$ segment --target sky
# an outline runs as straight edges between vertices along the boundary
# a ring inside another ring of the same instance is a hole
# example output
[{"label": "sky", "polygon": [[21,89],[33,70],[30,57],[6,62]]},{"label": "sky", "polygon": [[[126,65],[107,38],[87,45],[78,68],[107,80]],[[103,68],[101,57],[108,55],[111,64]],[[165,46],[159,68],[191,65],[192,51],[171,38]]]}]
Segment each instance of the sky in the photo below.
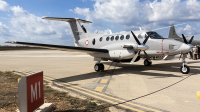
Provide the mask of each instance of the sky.
[{"label": "sky", "polygon": [[[183,34],[189,38],[194,35],[196,39],[200,40],[200,0],[5,0],[0,0],[0,45],[9,45],[4,43],[7,41],[14,41],[33,42],[49,44],[64,45],[73,45],[73,40],[71,30],[69,24],[66,22],[43,20],[42,17],[53,17],[74,18],[78,18],[91,21],[93,24],[85,24],[86,29],[91,33],[97,33],[95,32],[106,34],[110,32],[110,29],[114,33],[118,33],[124,31],[134,31],[139,30],[140,26],[142,29],[151,30],[169,26],[173,24],[183,24],[175,27],[178,35]],[[167,38],[169,32],[169,28],[165,28],[157,31],[158,33]]]}]

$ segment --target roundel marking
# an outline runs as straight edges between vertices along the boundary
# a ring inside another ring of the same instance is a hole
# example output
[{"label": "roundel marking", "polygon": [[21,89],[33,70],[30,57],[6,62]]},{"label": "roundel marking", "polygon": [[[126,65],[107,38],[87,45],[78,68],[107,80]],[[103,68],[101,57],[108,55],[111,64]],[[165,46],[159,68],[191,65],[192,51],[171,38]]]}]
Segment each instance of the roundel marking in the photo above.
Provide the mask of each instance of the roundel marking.
[{"label": "roundel marking", "polygon": [[89,42],[87,39],[85,42],[86,46],[90,43]]}]

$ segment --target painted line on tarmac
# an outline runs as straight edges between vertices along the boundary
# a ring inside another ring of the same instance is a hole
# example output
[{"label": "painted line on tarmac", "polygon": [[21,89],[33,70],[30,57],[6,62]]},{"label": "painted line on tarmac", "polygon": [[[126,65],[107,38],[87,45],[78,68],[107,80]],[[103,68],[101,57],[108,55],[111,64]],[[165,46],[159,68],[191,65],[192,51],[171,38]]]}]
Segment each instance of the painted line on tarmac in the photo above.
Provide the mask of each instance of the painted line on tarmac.
[{"label": "painted line on tarmac", "polygon": [[[71,90],[73,92],[80,94],[97,99],[98,100],[112,104],[109,106],[116,106],[133,111],[140,112],[145,112],[150,111],[157,112],[161,112],[164,110],[154,108],[152,107],[146,106],[142,104],[138,104],[133,102],[128,102],[125,100],[115,97],[111,96],[98,92],[88,89],[80,87],[75,85],[60,81],[51,77],[44,75],[43,74],[43,79],[44,81],[49,83],[55,86],[59,87],[63,89]],[[16,73],[23,76],[24,75],[35,73],[37,72],[25,71],[21,72],[15,71],[15,73]]]},{"label": "painted line on tarmac", "polygon": [[[79,93],[86,96],[92,97],[96,99],[100,100],[104,102],[110,103],[112,107],[112,105],[114,105],[118,106],[122,108],[127,109],[134,111],[139,111],[137,112],[145,111],[143,112],[150,111],[157,112],[161,112],[164,110],[154,108],[147,106],[142,105],[134,103],[135,102],[126,102],[126,101],[126,100],[121,99],[116,97],[110,96],[99,92],[84,88],[74,85],[63,82],[57,81],[53,83],[53,84],[57,85],[61,87],[65,87],[63,88],[68,89],[75,92],[75,93]],[[44,80],[48,82],[52,83],[52,79],[53,80],[56,80],[45,76],[44,75]],[[121,102],[125,102],[126,103],[121,104],[117,105],[115,105]]]},{"label": "painted line on tarmac", "polygon": [[[101,75],[103,76],[100,78],[96,87],[94,90],[100,92],[105,92],[106,88],[107,88],[110,81],[112,77],[112,75],[116,67],[117,63],[116,62],[112,62],[108,68],[107,70],[100,74]],[[102,88],[103,86],[103,89],[98,89],[101,88]]]}]

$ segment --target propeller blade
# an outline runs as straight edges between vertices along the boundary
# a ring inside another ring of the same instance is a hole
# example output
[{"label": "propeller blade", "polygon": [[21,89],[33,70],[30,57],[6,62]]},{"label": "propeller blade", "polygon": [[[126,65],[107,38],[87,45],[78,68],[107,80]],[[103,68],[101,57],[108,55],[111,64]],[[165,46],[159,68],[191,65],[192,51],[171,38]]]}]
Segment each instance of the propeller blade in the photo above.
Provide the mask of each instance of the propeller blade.
[{"label": "propeller blade", "polygon": [[188,43],[191,44],[193,40],[194,36],[192,36]]},{"label": "propeller blade", "polygon": [[143,44],[146,44],[147,40],[148,42],[149,36],[145,34],[145,36],[147,36],[145,40],[144,39]]},{"label": "propeller blade", "polygon": [[131,32],[132,34],[139,46],[140,45],[141,45],[140,41],[138,39],[132,31]]},{"label": "propeller blade", "polygon": [[189,44],[188,43],[184,35],[182,34],[183,39],[185,44]]},{"label": "propeller blade", "polygon": [[147,60],[150,60],[150,58],[145,51],[143,51]]},{"label": "propeller blade", "polygon": [[134,63],[140,53],[140,49],[138,52],[133,58],[130,63],[130,64]]}]

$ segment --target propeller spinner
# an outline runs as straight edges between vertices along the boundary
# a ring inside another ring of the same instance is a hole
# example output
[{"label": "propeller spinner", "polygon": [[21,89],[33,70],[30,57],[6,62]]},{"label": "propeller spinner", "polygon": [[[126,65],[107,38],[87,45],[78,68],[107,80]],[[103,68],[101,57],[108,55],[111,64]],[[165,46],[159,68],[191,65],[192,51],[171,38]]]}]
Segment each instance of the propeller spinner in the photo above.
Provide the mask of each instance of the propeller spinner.
[{"label": "propeller spinner", "polygon": [[139,51],[137,53],[133,58],[130,63],[132,64],[137,58],[141,51],[143,51],[147,59],[147,60],[151,60],[150,59],[146,52],[144,51],[147,50],[149,47],[146,45],[145,45],[149,38],[149,36],[147,36],[145,40],[144,40],[142,44],[140,42],[133,32],[131,31],[132,34],[138,45],[138,47]]}]

